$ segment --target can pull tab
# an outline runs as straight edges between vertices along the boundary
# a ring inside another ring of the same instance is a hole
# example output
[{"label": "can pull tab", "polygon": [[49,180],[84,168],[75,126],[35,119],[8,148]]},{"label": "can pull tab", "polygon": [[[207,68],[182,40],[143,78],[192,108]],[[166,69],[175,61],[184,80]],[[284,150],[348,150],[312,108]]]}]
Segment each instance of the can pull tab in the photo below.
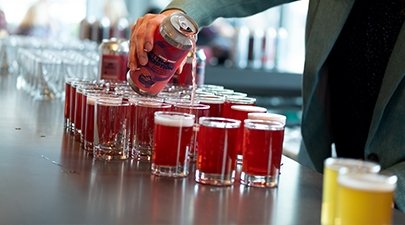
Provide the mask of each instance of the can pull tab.
[{"label": "can pull tab", "polygon": [[180,27],[181,30],[189,33],[193,32],[192,28],[190,27],[186,18],[182,16],[179,16],[178,20]]}]

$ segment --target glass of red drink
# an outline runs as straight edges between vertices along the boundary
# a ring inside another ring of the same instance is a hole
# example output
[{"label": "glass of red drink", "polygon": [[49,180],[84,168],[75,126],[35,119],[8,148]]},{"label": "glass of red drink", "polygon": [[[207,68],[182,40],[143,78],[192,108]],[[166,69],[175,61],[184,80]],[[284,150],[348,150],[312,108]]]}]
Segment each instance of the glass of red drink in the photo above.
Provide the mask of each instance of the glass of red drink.
[{"label": "glass of red drink", "polygon": [[276,121],[255,120],[247,119],[244,122],[243,160],[242,164],[241,183],[248,186],[263,187],[276,187],[278,183],[284,136],[284,124]]},{"label": "glass of red drink", "polygon": [[254,106],[256,103],[256,98],[248,97],[236,96],[238,97],[233,96],[229,97],[225,96],[226,99],[224,104],[223,111],[223,117],[228,118],[232,118],[231,115],[231,106],[234,105],[250,105]]},{"label": "glass of red drink", "polygon": [[200,117],[204,117],[208,116],[210,107],[209,105],[202,104],[196,103],[192,104],[178,103],[173,105],[173,111],[178,112],[189,113],[195,115],[195,122],[193,130],[192,146],[189,153],[189,158],[190,156],[191,160],[195,161],[195,157],[196,153],[198,150],[198,141],[197,139],[199,127],[198,122]]},{"label": "glass of red drink", "polygon": [[210,117],[223,117],[223,110],[225,101],[225,97],[221,96],[217,96],[213,95],[212,96],[204,95],[205,96],[201,96],[197,97],[197,100],[202,104],[209,105],[210,107],[208,115]]},{"label": "glass of red drink", "polygon": [[135,103],[135,113],[134,136],[134,141],[133,148],[135,149],[134,153],[134,157],[140,160],[150,160],[152,155],[153,140],[154,120],[154,113],[158,111],[170,111],[172,106],[172,105],[164,102],[159,98],[139,98]]},{"label": "glass of red drink", "polygon": [[151,168],[152,174],[160,176],[179,177],[184,177],[188,175],[189,171],[189,166],[188,151],[190,150],[193,132],[193,128],[195,117],[193,114],[165,111],[159,111],[154,113],[153,151],[152,156],[152,163]]},{"label": "glass of red drink", "polygon": [[234,184],[236,163],[236,145],[240,142],[237,138],[237,133],[239,126],[240,128],[241,121],[227,118],[215,117],[202,117],[199,119],[200,127],[198,137],[199,148],[198,149],[196,164],[196,172],[195,179],[198,183],[222,186],[230,185]]},{"label": "glass of red drink", "polygon": [[127,101],[123,101],[122,98],[101,98],[96,100],[95,110],[94,137],[94,157],[96,158],[108,160],[119,159],[127,159],[129,156],[129,133],[128,122],[130,109],[130,105]]},{"label": "glass of red drink", "polygon": [[82,148],[88,153],[92,155],[93,155],[94,147],[94,117],[95,107],[97,99],[104,98],[111,99],[116,98],[115,102],[120,102],[121,98],[111,93],[107,93],[104,91],[93,91],[89,92],[86,92],[85,109],[86,109],[84,113],[83,128],[82,132],[83,136],[83,144]]},{"label": "glass of red drink", "polygon": [[[267,111],[267,109],[263,107],[248,105],[232,105],[231,108],[230,114],[230,118],[235,119],[242,121],[243,121],[248,118],[248,113],[258,112],[263,113]],[[242,153],[242,144],[236,146],[237,155],[238,163],[241,163],[243,158]],[[244,123],[240,123],[242,124],[238,130],[238,139],[242,141],[239,143],[242,143],[243,137],[244,127]]]}]

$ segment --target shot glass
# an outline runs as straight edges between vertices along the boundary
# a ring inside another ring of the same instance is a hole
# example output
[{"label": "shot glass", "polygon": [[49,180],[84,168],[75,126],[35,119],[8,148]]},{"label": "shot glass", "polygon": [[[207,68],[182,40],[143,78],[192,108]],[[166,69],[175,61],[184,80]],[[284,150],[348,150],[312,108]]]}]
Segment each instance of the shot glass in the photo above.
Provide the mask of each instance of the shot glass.
[{"label": "shot glass", "polygon": [[249,105],[253,106],[256,105],[256,98],[248,97],[236,96],[232,96],[226,97],[225,95],[226,99],[224,104],[223,113],[223,117],[230,118],[231,118],[231,107],[234,105]]},{"label": "shot glass", "polygon": [[86,101],[83,128],[84,128],[82,133],[83,135],[83,147],[84,151],[91,155],[93,155],[94,151],[94,129],[95,111],[95,107],[97,99],[104,98],[110,99],[112,102],[113,98],[115,102],[121,102],[122,100],[121,98],[111,93],[107,93],[103,91],[99,92],[89,92],[85,95],[87,96],[85,101]]},{"label": "shot glass", "polygon": [[189,173],[189,166],[188,151],[190,150],[195,116],[192,114],[175,112],[165,111],[159,111],[154,113],[154,122],[153,145],[151,170],[153,174],[158,176],[179,177],[186,177]]},{"label": "shot glass", "polygon": [[243,157],[241,177],[241,183],[248,186],[261,187],[276,187],[278,183],[281,161],[284,136],[284,124],[276,121],[270,121],[246,119],[244,122]]},{"label": "shot glass", "polygon": [[380,166],[373,162],[369,162],[361,160],[344,158],[327,158],[324,162],[323,188],[322,198],[321,221],[321,225],[328,225],[335,224],[336,212],[336,201],[338,181],[337,181],[339,173],[342,169],[349,172],[377,173],[380,171]]},{"label": "shot glass", "polygon": [[368,173],[343,173],[345,172],[339,174],[338,181],[337,206],[335,224],[340,225],[379,224],[377,225],[392,224],[393,204],[394,192],[396,188],[397,178],[396,176]]},{"label": "shot glass", "polygon": [[134,138],[134,143],[133,145],[135,158],[139,160],[145,160],[150,161],[152,154],[153,140],[154,124],[154,113],[158,111],[170,111],[172,106],[171,104],[165,103],[160,100],[162,99],[144,98],[140,98],[135,104],[135,111]]},{"label": "shot glass", "polygon": [[[259,112],[259,113],[263,113],[267,112],[267,109],[263,107],[258,106],[246,105],[232,105],[231,108],[230,115],[229,117],[233,119],[239,120],[242,122],[240,127],[238,130],[238,139],[243,140],[244,126],[244,125],[243,121],[248,118],[248,113]],[[241,144],[237,146],[237,161],[238,163],[242,163],[243,156],[242,155],[243,148],[242,144]]]},{"label": "shot glass", "polygon": [[94,157],[98,159],[110,160],[119,159],[127,159],[129,156],[129,134],[128,121],[129,119],[130,103],[122,101],[122,98],[101,98],[96,100],[95,111],[94,138]]},{"label": "shot glass", "polygon": [[192,161],[195,161],[195,157],[198,150],[198,140],[197,140],[199,128],[199,118],[203,117],[208,116],[210,107],[209,105],[201,104],[197,103],[193,104],[191,104],[178,103],[173,105],[173,111],[179,112],[188,113],[195,115],[195,121],[193,130],[192,145],[191,150],[190,148],[189,156]]},{"label": "shot glass", "polygon": [[223,110],[225,101],[225,97],[221,96],[217,96],[213,95],[212,96],[204,95],[206,96],[201,96],[197,97],[197,101],[198,101],[202,104],[209,105],[210,107],[208,115],[210,117],[223,117]]},{"label": "shot glass", "polygon": [[206,184],[220,186],[228,186],[233,184],[235,179],[236,157],[236,145],[240,143],[237,137],[237,132],[240,125],[241,121],[227,118],[213,117],[202,117],[199,119],[200,129],[198,135],[198,140],[199,146],[197,154],[195,178],[196,182]]}]

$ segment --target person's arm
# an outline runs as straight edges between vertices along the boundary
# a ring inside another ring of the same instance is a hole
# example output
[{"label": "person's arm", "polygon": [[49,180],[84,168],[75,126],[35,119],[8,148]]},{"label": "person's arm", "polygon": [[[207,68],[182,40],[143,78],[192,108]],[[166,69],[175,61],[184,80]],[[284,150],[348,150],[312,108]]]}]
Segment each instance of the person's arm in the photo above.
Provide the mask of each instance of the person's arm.
[{"label": "person's arm", "polygon": [[211,24],[216,18],[222,17],[226,18],[237,17],[244,17],[252,15],[258,13],[275,6],[290,2],[297,1],[295,0],[203,0],[205,1],[197,0],[173,0],[166,8],[164,11],[170,9],[179,9],[184,12],[195,20],[200,27],[207,26]]},{"label": "person's arm", "polygon": [[162,12],[161,14],[146,14],[145,16],[138,18],[137,22],[132,26],[131,31],[129,58],[129,66],[131,70],[135,70],[141,65],[146,65],[147,61],[147,52],[151,51],[153,46],[153,34],[165,17],[175,12],[182,11],[191,17],[196,21],[200,28],[208,25],[213,22],[216,18],[221,17],[229,18],[230,17],[242,17],[254,14],[265,10],[273,6],[280,5],[280,4],[295,1],[293,0],[203,0],[173,0]]}]

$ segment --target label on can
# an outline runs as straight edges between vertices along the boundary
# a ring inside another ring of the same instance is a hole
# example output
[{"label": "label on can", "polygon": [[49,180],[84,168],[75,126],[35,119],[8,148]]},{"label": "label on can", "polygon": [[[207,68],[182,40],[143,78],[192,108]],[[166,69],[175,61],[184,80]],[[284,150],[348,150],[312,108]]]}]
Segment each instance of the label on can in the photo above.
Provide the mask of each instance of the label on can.
[{"label": "label on can", "polygon": [[184,34],[179,33],[175,34],[163,29],[173,29],[172,21],[170,20],[164,20],[159,29],[155,31],[154,38],[154,45],[153,50],[147,53],[148,59],[147,65],[141,67],[137,70],[129,72],[127,76],[128,81],[134,90],[141,94],[148,95],[156,95],[163,89],[180,65],[190,50],[191,46],[186,48],[185,44],[180,42],[172,43],[177,40],[176,35],[191,43],[190,37],[185,37]]}]

